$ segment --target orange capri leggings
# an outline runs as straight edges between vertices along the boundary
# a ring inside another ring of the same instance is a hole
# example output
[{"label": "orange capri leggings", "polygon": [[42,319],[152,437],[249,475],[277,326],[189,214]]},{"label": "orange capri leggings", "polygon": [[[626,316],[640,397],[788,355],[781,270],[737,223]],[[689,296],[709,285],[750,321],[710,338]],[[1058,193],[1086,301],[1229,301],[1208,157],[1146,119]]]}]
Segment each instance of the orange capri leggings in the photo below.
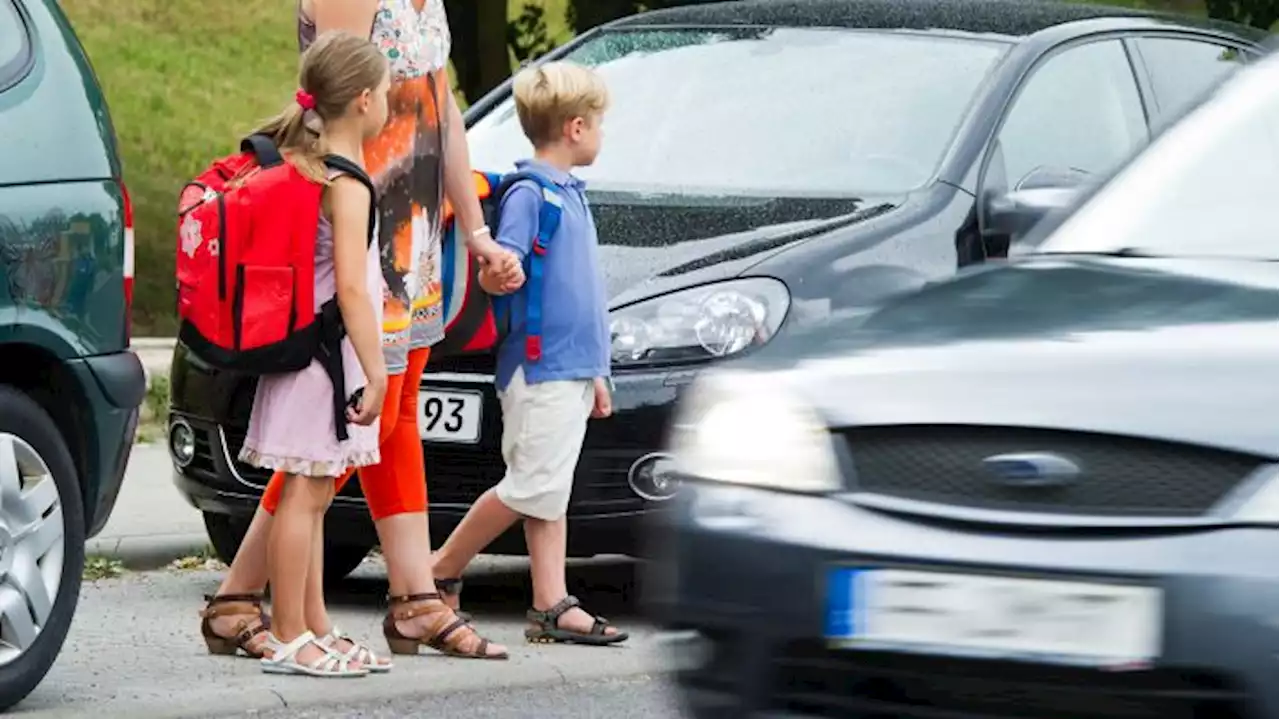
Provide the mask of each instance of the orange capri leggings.
[{"label": "orange capri leggings", "polygon": [[[409,352],[406,372],[389,377],[386,397],[380,418],[380,463],[360,470],[359,479],[373,519],[378,520],[401,513],[426,511],[427,505],[424,459],[418,424],[418,391],[420,381],[431,350],[424,348]],[[268,513],[275,514],[284,484],[285,474],[277,472],[272,477],[261,500],[261,505]],[[335,480],[337,491],[349,480],[353,472],[349,470]]]}]

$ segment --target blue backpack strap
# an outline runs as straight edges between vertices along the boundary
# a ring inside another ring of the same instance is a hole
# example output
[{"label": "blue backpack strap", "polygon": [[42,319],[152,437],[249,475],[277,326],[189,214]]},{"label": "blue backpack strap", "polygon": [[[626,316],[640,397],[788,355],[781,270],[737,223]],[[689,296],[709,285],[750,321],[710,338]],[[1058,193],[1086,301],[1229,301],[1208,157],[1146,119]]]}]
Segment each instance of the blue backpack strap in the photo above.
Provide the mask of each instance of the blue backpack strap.
[{"label": "blue backpack strap", "polygon": [[557,232],[562,216],[562,200],[554,184],[543,181],[542,186],[543,201],[540,207],[538,228],[529,257],[527,276],[526,331],[526,358],[531,362],[539,361],[542,354],[542,340],[543,290],[545,274],[545,259],[551,241]]},{"label": "blue backpack strap", "polygon": [[526,321],[525,325],[526,341],[526,358],[531,362],[539,361],[542,354],[543,287],[545,276],[545,258],[561,221],[563,204],[558,186],[547,178],[535,172],[525,170],[509,176],[503,180],[504,191],[522,180],[533,180],[540,188],[542,201],[539,206],[538,228],[526,263]]}]

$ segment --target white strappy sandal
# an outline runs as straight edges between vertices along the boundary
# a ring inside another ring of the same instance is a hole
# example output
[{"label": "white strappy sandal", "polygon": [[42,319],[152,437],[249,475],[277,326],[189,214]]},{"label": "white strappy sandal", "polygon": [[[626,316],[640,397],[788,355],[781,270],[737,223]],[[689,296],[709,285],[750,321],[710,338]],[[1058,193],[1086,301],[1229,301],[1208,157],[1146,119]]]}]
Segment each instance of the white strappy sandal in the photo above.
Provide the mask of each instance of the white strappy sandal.
[{"label": "white strappy sandal", "polygon": [[[264,673],[307,676],[323,678],[350,678],[367,676],[370,672],[365,668],[351,668],[351,659],[339,655],[322,644],[312,632],[306,632],[287,644],[279,641],[273,634],[269,634],[268,641],[273,654],[272,658],[264,658],[260,660]],[[307,665],[298,661],[297,653],[309,644],[313,644],[324,652],[321,656]]]},{"label": "white strappy sandal", "polygon": [[393,664],[390,660],[385,662],[375,654],[373,650],[363,643],[344,633],[335,625],[328,634],[318,640],[319,644],[337,655],[338,650],[335,645],[338,641],[345,640],[353,646],[347,653],[338,655],[349,662],[358,662],[365,669],[372,673],[387,673],[393,668]]}]

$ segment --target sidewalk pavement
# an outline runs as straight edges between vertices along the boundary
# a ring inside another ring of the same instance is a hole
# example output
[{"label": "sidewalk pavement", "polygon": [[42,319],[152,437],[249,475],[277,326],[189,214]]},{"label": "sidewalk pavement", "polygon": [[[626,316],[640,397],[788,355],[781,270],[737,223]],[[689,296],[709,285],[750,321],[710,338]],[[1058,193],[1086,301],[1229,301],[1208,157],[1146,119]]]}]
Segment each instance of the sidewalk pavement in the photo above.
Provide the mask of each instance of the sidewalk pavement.
[{"label": "sidewalk pavement", "polygon": [[167,565],[174,559],[195,554],[206,548],[208,543],[200,513],[186,502],[172,482],[172,465],[163,444],[135,444],[117,503],[107,524],[99,535],[88,542],[85,555],[114,558],[133,570],[155,569]]}]

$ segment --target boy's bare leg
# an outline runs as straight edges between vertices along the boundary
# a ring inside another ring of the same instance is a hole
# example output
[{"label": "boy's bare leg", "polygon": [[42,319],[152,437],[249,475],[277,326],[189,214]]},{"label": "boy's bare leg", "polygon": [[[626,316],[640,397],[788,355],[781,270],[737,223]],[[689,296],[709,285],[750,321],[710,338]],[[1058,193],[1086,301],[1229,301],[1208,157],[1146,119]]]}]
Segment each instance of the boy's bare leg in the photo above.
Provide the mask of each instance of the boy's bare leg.
[{"label": "boy's bare leg", "polygon": [[437,579],[459,579],[473,558],[522,517],[505,505],[498,497],[495,489],[490,488],[474,504],[440,549],[434,553],[433,575]]},{"label": "boy's bare leg", "polygon": [[[533,609],[540,611],[548,611],[568,595],[566,580],[567,540],[567,519],[563,516],[559,519],[550,521],[527,517],[524,521],[524,530],[530,558],[530,567],[533,590]],[[575,607],[562,614],[556,624],[559,629],[587,634],[592,629],[595,619],[581,608]],[[605,634],[617,634],[617,629],[607,626]]]}]

